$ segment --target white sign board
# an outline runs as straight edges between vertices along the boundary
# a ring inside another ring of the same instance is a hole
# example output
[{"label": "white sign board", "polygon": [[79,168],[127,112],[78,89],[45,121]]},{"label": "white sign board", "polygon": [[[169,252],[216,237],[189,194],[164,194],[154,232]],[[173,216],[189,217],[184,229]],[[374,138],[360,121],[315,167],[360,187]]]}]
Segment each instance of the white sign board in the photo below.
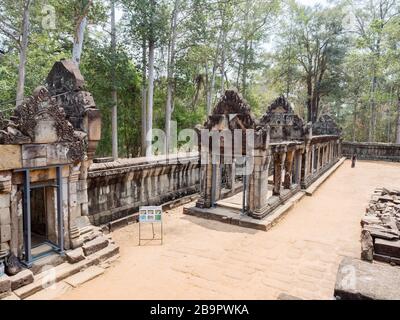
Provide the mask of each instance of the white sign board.
[{"label": "white sign board", "polygon": [[161,223],[162,221],[162,208],[160,207],[155,207],[150,206],[146,207],[140,207],[139,214],[139,222],[142,223]]},{"label": "white sign board", "polygon": [[[159,207],[153,206],[149,206],[145,207],[140,207],[139,212],[139,245],[141,245],[141,241],[144,240],[160,240],[162,245],[163,241],[163,237],[162,214],[162,207],[158,206]],[[144,224],[151,224],[153,237],[150,239],[142,239],[141,234],[141,225]],[[155,230],[154,229],[154,225],[155,223],[159,225],[160,226],[161,236],[160,238],[156,238]]]}]

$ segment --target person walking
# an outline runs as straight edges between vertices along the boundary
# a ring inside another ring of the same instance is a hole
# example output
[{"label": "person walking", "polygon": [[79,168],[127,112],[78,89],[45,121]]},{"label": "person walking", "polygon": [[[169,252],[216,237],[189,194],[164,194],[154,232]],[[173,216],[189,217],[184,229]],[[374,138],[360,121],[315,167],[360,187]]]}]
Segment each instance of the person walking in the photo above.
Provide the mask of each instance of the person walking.
[{"label": "person walking", "polygon": [[354,168],[355,168],[356,161],[357,159],[357,155],[355,154],[353,154],[352,159],[352,163],[351,167]]}]

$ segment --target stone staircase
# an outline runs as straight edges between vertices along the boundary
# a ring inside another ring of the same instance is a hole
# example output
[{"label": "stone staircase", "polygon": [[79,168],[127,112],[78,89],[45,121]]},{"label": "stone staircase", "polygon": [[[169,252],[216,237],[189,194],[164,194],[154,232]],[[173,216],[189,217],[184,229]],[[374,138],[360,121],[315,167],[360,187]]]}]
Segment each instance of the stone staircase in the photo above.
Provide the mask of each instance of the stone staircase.
[{"label": "stone staircase", "polygon": [[[80,231],[83,238],[83,245],[73,250],[66,251],[64,256],[54,253],[37,260],[30,269],[24,269],[16,275],[12,276],[3,275],[0,279],[0,299],[10,300],[21,299],[25,299],[34,295],[36,296],[39,292],[52,286],[57,285],[61,282],[65,285],[75,287],[77,283],[83,283],[101,274],[104,269],[98,266],[113,261],[119,253],[119,248],[112,239],[110,235],[104,235],[100,228],[92,226],[88,226],[87,230]],[[78,275],[83,272],[82,276]]]}]

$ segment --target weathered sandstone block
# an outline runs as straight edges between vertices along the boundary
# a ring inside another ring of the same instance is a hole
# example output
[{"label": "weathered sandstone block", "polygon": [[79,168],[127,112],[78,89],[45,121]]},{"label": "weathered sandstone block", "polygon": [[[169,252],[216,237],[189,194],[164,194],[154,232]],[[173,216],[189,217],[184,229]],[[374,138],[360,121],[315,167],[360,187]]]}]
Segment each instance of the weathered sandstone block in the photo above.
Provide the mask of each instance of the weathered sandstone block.
[{"label": "weathered sandstone block", "polygon": [[34,281],[33,272],[27,269],[24,269],[24,270],[15,275],[10,277],[11,285],[11,289],[14,290],[15,290],[21,287],[29,284],[33,282]]},{"label": "weathered sandstone block", "polygon": [[11,282],[9,277],[10,276],[4,275],[0,277],[0,297],[10,292],[11,288]]},{"label": "weathered sandstone block", "polygon": [[399,240],[395,241],[391,241],[382,239],[376,239],[375,242],[374,249],[377,254],[392,256],[398,258],[400,258],[400,242]]},{"label": "weathered sandstone block", "polygon": [[83,251],[81,247],[78,248],[73,250],[71,250],[66,252],[67,261],[72,264],[76,263],[85,259],[85,257]]},{"label": "weathered sandstone block", "polygon": [[84,252],[85,256],[91,255],[92,254],[108,246],[108,239],[104,237],[99,237],[95,239],[88,242],[84,244],[82,248]]}]

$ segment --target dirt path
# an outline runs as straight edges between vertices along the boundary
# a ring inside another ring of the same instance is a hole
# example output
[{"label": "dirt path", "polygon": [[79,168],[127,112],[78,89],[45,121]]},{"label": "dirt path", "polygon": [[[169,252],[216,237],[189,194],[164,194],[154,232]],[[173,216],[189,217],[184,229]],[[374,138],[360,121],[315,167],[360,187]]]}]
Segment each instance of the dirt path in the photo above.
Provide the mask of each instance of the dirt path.
[{"label": "dirt path", "polygon": [[101,276],[63,295],[63,299],[275,299],[281,292],[307,299],[331,299],[338,265],[344,255],[356,257],[360,256],[360,220],[372,192],[378,186],[400,186],[400,163],[358,162],[356,169],[350,169],[350,162],[346,161],[320,188],[312,197],[306,197],[276,226],[268,232],[256,231],[183,215],[181,207],[166,213],[165,226],[165,242],[163,246],[153,245],[137,246],[138,228],[137,224],[118,230],[112,235],[121,248],[121,257]]}]

